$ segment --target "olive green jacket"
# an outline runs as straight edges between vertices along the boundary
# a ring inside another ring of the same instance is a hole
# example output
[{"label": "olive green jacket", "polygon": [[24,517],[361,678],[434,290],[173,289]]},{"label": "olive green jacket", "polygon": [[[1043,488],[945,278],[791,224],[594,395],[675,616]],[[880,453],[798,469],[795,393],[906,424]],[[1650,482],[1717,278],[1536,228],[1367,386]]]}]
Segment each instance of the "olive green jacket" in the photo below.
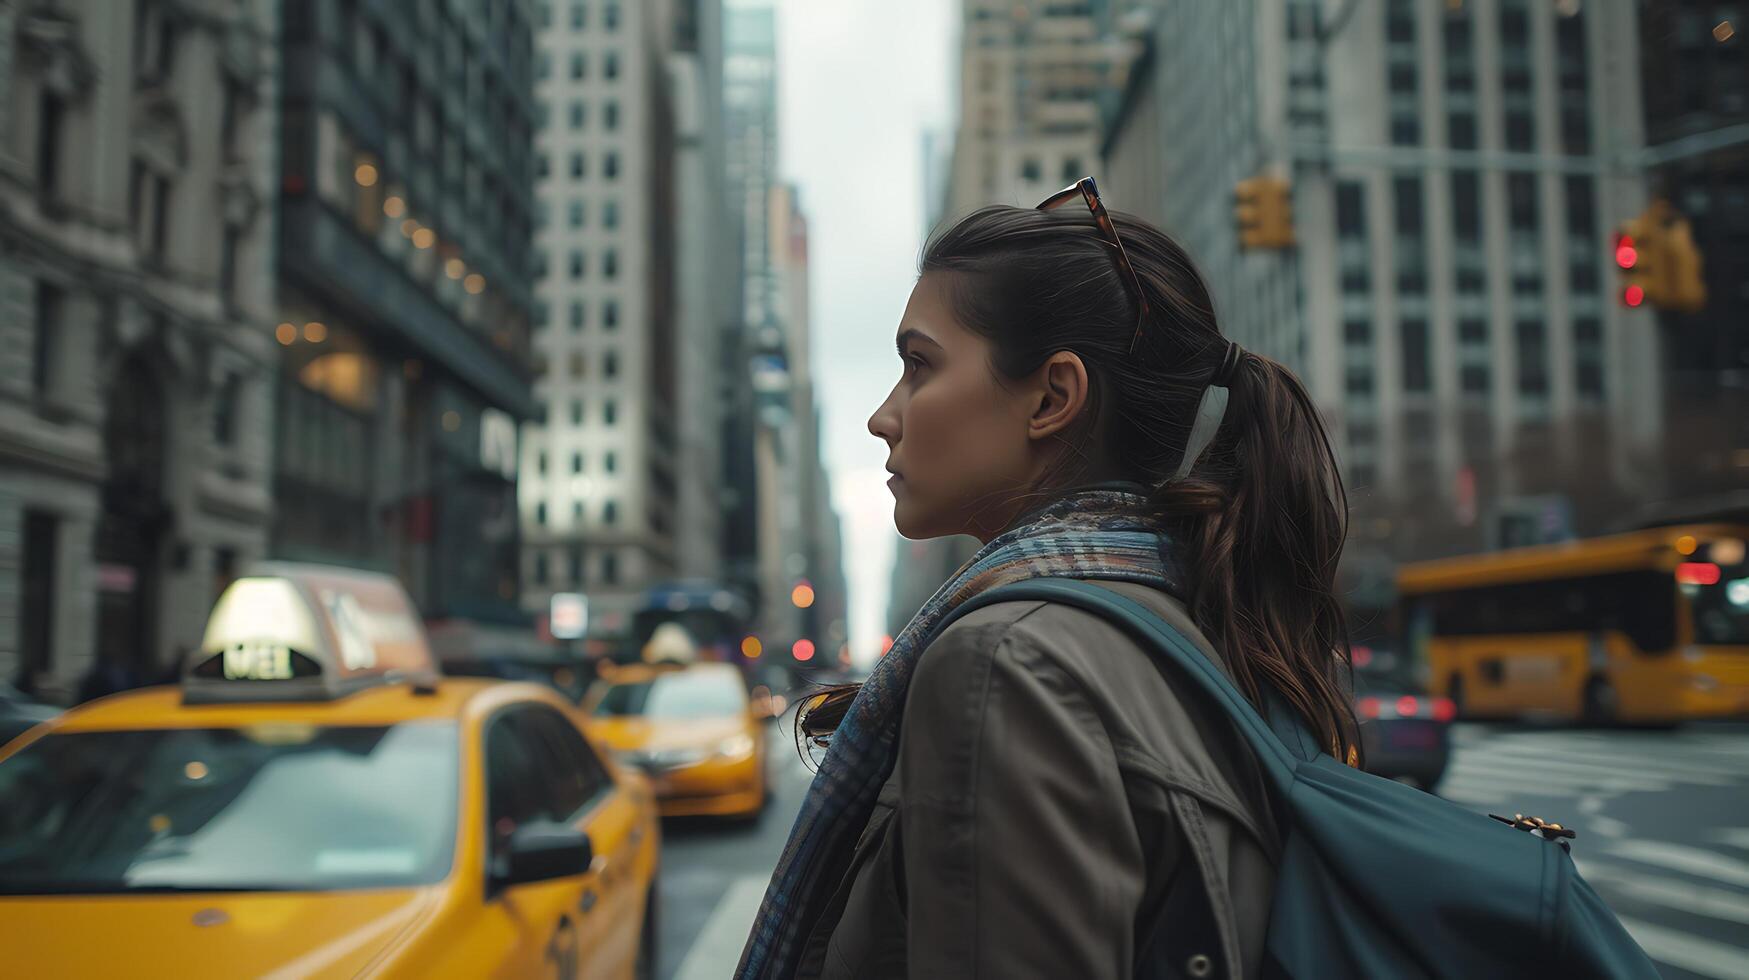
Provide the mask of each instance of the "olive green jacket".
[{"label": "olive green jacket", "polygon": [[[1135,976],[1256,977],[1274,881],[1277,834],[1255,763],[1221,713],[1163,675],[1152,656],[1118,628],[1085,611],[1053,603],[1017,600],[981,608],[952,625],[923,653],[909,687],[896,765],[862,834],[848,872],[807,943],[799,978],[1119,978]],[[1221,663],[1178,601],[1146,585],[1098,582],[1148,606]]]}]

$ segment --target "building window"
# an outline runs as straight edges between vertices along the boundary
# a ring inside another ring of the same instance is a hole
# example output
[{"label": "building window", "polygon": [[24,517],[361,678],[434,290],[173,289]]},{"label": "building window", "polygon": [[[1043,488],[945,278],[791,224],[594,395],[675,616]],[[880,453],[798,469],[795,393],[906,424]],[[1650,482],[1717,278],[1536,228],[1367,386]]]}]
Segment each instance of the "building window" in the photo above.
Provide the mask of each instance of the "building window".
[{"label": "building window", "polygon": [[539,475],[546,475],[548,466],[548,460],[547,453],[543,451],[537,454],[537,461],[536,470]]},{"label": "building window", "polygon": [[584,129],[586,112],[585,105],[582,101],[572,101],[569,106],[569,117],[568,121],[570,129],[575,131]]},{"label": "building window", "polygon": [[549,324],[550,310],[549,304],[543,300],[536,302],[533,308],[532,321],[534,329],[539,330],[543,329]]},{"label": "building window", "polygon": [[583,454],[579,452],[574,452],[571,457],[571,474],[580,474],[583,472],[584,460]]},{"label": "building window", "polygon": [[573,545],[568,551],[568,566],[569,580],[574,584],[579,586],[583,584],[583,559],[581,546]]},{"label": "building window", "polygon": [[40,100],[39,115],[37,130],[37,159],[36,174],[39,188],[43,197],[52,200],[57,194],[60,174],[59,151],[62,140],[64,102],[52,92],[45,91]]},{"label": "building window", "polygon": [[1372,325],[1369,320],[1361,319],[1353,319],[1344,322],[1344,335],[1346,343],[1354,345],[1365,345],[1370,343],[1372,338]]},{"label": "building window", "polygon": [[1483,294],[1486,290],[1485,272],[1477,268],[1459,268],[1456,273],[1456,286],[1459,293],[1466,294]]},{"label": "building window", "polygon": [[[611,427],[617,423],[617,403],[614,399],[609,399],[604,402],[603,409],[603,414],[604,424]],[[610,462],[609,471],[612,471]]]},{"label": "building window", "polygon": [[1451,175],[1451,190],[1453,201],[1453,217],[1454,231],[1459,239],[1472,242],[1479,241],[1481,230],[1481,211],[1479,182],[1478,175],[1472,171],[1459,171]]},{"label": "building window", "polygon": [[603,310],[603,326],[607,329],[616,329],[619,325],[619,306],[617,301],[609,300],[604,303]]},{"label": "building window", "polygon": [[585,326],[585,305],[579,301],[574,301],[570,304],[569,315],[569,323],[572,331],[579,331]]},{"label": "building window", "polygon": [[579,180],[583,178],[585,173],[585,163],[583,153],[573,153],[570,158],[570,175],[573,180]]},{"label": "building window", "polygon": [[619,362],[617,352],[610,350],[604,354],[604,376],[609,379],[617,378],[619,372]]},{"label": "building window", "polygon": [[1458,322],[1458,335],[1460,343],[1464,345],[1486,345],[1488,337],[1487,321],[1480,318],[1465,318]]},{"label": "building window", "polygon": [[242,377],[235,373],[227,373],[219,385],[214,397],[212,438],[215,444],[222,447],[234,446],[236,440],[237,420],[240,409],[242,386]]},{"label": "building window", "polygon": [[570,253],[569,262],[569,277],[573,280],[581,280],[585,274],[585,262],[583,253],[579,250],[574,250]]},{"label": "building window", "polygon": [[1546,359],[1546,343],[1544,325],[1540,320],[1520,320],[1515,325],[1517,349],[1519,391],[1525,394],[1543,394],[1547,392],[1548,382]]},{"label": "building window", "polygon": [[1427,392],[1430,388],[1429,353],[1428,346],[1428,325],[1425,320],[1407,319],[1400,323],[1400,337],[1402,356],[1403,386],[1406,392]]},{"label": "building window", "polygon": [[581,400],[572,400],[570,408],[570,412],[571,422],[573,426],[578,426],[582,424],[584,419],[584,408]]},{"label": "building window", "polygon": [[605,453],[603,463],[604,467],[604,471],[611,474],[617,472],[617,457],[615,452],[610,450]]},{"label": "building window", "polygon": [[1386,32],[1388,41],[1401,44],[1412,44],[1415,39],[1415,20],[1412,0],[1389,0],[1386,11]]},{"label": "building window", "polygon": [[568,206],[568,223],[570,228],[580,228],[584,226],[585,220],[585,203],[579,199],[573,199]]},{"label": "building window", "polygon": [[1473,114],[1466,112],[1452,112],[1448,117],[1448,141],[1451,149],[1468,150],[1477,148],[1477,138],[1476,121]]},{"label": "building window", "polygon": [[617,251],[610,248],[603,253],[603,276],[610,280],[617,278],[618,270]]},{"label": "building window", "polygon": [[1030,157],[1023,160],[1020,174],[1022,179],[1029,182],[1036,182],[1042,178],[1042,168],[1039,160]]},{"label": "building window", "polygon": [[1344,293],[1358,294],[1365,293],[1370,289],[1370,276],[1368,270],[1363,267],[1348,267],[1341,272],[1341,288]]},{"label": "building window", "polygon": [[538,80],[545,80],[550,77],[551,69],[551,58],[549,53],[543,51],[537,54],[535,65],[535,75]]},{"label": "building window", "polygon": [[537,525],[545,526],[547,522],[547,507],[544,501],[537,504],[535,517]]},{"label": "building window", "polygon": [[569,68],[570,77],[574,80],[580,80],[585,77],[587,64],[584,52],[573,52],[570,57]]},{"label": "building window", "polygon": [[1537,227],[1537,201],[1535,175],[1521,172],[1515,172],[1507,174],[1507,190],[1510,225],[1512,229],[1522,231],[1535,231]]},{"label": "building window", "polygon": [[604,103],[603,110],[603,126],[610,131],[616,131],[619,126],[620,114],[618,102],[609,100]]},{"label": "building window", "polygon": [[536,155],[535,163],[536,176],[543,179],[549,176],[550,170],[550,163],[549,158],[545,153]]},{"label": "building window", "polygon": [[1398,235],[1406,237],[1419,237],[1423,229],[1423,215],[1420,180],[1415,177],[1397,177],[1393,181],[1396,229]]},{"label": "building window", "polygon": [[[583,522],[583,505],[581,501],[574,501],[572,511],[572,525],[579,528]],[[577,583],[582,584],[580,576]]]},{"label": "building window", "polygon": [[1592,239],[1596,236],[1596,219],[1594,181],[1590,176],[1577,175],[1564,178],[1568,232],[1572,237]]},{"label": "building window", "polygon": [[613,500],[609,500],[604,503],[602,519],[604,524],[609,525],[616,524],[618,519],[617,503]]},{"label": "building window", "polygon": [[604,77],[609,80],[614,80],[618,78],[620,73],[620,62],[617,52],[610,52],[605,55],[603,71]]},{"label": "building window", "polygon": [[585,376],[586,364],[584,354],[581,352],[573,351],[569,356],[569,362],[570,376],[574,379],[581,379]]},{"label": "building window", "polygon": [[1345,381],[1345,390],[1349,395],[1358,396],[1370,396],[1373,391],[1373,377],[1370,368],[1351,366],[1346,370]]},{"label": "building window", "polygon": [[63,293],[59,289],[45,282],[38,282],[36,292],[35,324],[32,367],[33,391],[40,397],[49,394],[53,386],[62,322]]},{"label": "building window", "polygon": [[604,584],[613,585],[618,583],[619,571],[617,557],[611,550],[603,555],[602,566],[602,580]]},{"label": "building window", "polygon": [[610,2],[605,8],[604,13],[604,25],[608,31],[614,31],[618,29],[620,25],[620,19],[621,9],[619,4]]},{"label": "building window", "polygon": [[1353,181],[1340,181],[1336,187],[1336,199],[1339,236],[1343,238],[1364,238],[1365,232],[1364,189],[1360,183]]},{"label": "building window", "polygon": [[1485,365],[1470,364],[1462,366],[1460,370],[1460,380],[1462,391],[1467,394],[1486,394],[1489,389],[1489,372]]},{"label": "building window", "polygon": [[605,178],[611,180],[616,179],[619,173],[619,157],[617,152],[608,152],[605,156],[603,164],[603,173]]},{"label": "building window", "polygon": [[572,30],[582,30],[586,25],[586,5],[583,3],[572,3],[570,10],[570,21]]},{"label": "building window", "polygon": [[534,560],[533,578],[536,585],[546,585],[549,576],[548,567],[548,558],[545,551],[536,552]]}]

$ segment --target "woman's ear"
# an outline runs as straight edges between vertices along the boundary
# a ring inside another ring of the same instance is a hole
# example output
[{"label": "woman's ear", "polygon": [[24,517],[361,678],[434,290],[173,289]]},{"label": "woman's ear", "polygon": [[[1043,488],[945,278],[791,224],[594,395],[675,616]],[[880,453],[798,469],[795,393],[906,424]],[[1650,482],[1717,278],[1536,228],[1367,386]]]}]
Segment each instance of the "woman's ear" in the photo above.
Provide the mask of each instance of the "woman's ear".
[{"label": "woman's ear", "polygon": [[1068,351],[1058,351],[1050,356],[1035,373],[1030,402],[1034,409],[1029,420],[1029,439],[1044,439],[1061,432],[1077,419],[1087,404],[1089,393],[1089,378],[1083,362],[1078,355]]}]

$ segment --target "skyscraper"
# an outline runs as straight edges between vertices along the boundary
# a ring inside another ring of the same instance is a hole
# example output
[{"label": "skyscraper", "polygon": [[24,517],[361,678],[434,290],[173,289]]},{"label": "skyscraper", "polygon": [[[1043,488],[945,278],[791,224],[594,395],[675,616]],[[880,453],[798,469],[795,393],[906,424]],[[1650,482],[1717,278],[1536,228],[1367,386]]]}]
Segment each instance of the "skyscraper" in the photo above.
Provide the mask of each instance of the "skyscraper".
[{"label": "skyscraper", "polygon": [[281,131],[278,324],[270,328],[280,345],[273,553],[280,557],[329,561],[392,571],[405,582],[426,616],[527,626],[517,602],[517,424],[538,414],[528,388],[529,327],[533,301],[529,244],[533,221],[532,3],[479,5],[283,4],[282,34],[287,66]]},{"label": "skyscraper", "polygon": [[[1655,347],[1637,320],[1612,301],[1607,233],[1615,217],[1638,213],[1644,201],[1641,174],[1617,165],[1643,147],[1636,78],[1621,53],[1634,50],[1635,26],[1626,5],[1370,0],[1344,6],[1347,18],[1325,21],[1322,3],[1101,4],[1106,30],[1143,39],[1147,52],[1110,114],[1104,152],[1111,206],[1154,219],[1183,242],[1208,279],[1227,335],[1297,371],[1331,423],[1357,515],[1350,555],[1401,559],[1472,550],[1490,543],[1490,518],[1533,505],[1556,533],[1603,530],[1629,499],[1655,488],[1654,448],[1662,429]],[[1240,179],[1262,176],[1291,185],[1295,246],[1278,252],[1241,249],[1233,194]]]},{"label": "skyscraper", "polygon": [[522,453],[525,604],[539,610],[554,591],[585,592],[591,601],[591,635],[624,635],[639,591],[679,571],[680,456],[677,306],[690,301],[676,294],[676,104],[668,87],[675,28],[671,3],[612,2],[539,4],[537,170],[540,225],[536,240],[538,289],[535,396],[545,408],[545,421],[525,427]]}]

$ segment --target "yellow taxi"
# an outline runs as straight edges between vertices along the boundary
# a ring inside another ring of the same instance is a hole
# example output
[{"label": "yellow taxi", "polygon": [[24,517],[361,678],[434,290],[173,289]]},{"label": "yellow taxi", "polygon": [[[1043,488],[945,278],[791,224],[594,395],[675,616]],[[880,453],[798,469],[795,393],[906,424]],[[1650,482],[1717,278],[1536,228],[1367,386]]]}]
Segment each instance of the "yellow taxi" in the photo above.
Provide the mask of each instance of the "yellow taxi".
[{"label": "yellow taxi", "polygon": [[617,766],[586,737],[566,701],[545,685],[438,677],[416,615],[400,584],[385,576],[305,565],[265,564],[233,584],[221,598],[180,685],[117,695],[66,712],[0,749],[0,945],[8,976],[343,977],[512,977],[623,978],[654,975],[654,884],[660,844],[653,797],[643,777]]},{"label": "yellow taxi", "polygon": [[605,674],[582,703],[592,732],[625,764],[646,772],[654,786],[662,816],[721,816],[756,819],[764,812],[767,796],[765,723],[771,711],[751,700],[739,669],[731,664],[704,662],[688,665],[659,662],[618,667]]}]

